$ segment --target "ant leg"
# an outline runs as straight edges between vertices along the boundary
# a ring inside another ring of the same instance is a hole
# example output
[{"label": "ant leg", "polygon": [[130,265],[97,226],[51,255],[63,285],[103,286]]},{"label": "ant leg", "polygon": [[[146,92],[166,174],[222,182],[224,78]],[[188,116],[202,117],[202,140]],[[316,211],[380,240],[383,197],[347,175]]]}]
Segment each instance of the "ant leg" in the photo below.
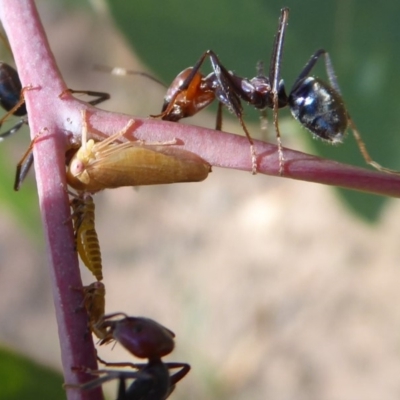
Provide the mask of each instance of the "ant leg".
[{"label": "ant leg", "polygon": [[[221,115],[217,115],[217,131],[218,129],[218,124],[222,125],[222,110],[222,104],[228,107],[229,110],[234,113],[239,120],[243,130],[250,144],[250,150],[252,166],[252,173],[254,176],[257,172],[257,159],[254,147],[254,142],[243,120],[243,111],[240,99],[235,90],[236,85],[232,78],[231,74],[229,72],[221,63],[217,56],[213,51],[210,50],[206,53],[209,55],[211,64],[219,89],[216,93],[216,97],[219,101],[218,111]],[[221,118],[219,123],[218,118]]]},{"label": "ant leg", "polygon": [[[42,132],[41,130],[31,142],[27,150],[21,159],[18,163],[16,169],[16,174],[14,184],[14,190],[19,191],[21,185],[29,171],[32,165],[34,157],[33,156],[33,149],[34,145],[40,136]],[[47,128],[42,129],[47,131]]]},{"label": "ant leg", "polygon": [[383,172],[395,175],[400,175],[400,171],[395,170],[384,167],[372,159],[368,151],[367,150],[365,142],[363,141],[359,132],[349,115],[349,126],[351,130],[356,141],[360,151],[366,163],[370,165],[377,170]]},{"label": "ant leg", "polygon": [[97,360],[101,363],[106,366],[117,367],[128,367],[136,369],[140,369],[147,365],[148,364],[141,363],[137,364],[129,362],[109,362],[105,361],[98,356],[97,355]]},{"label": "ant leg", "polygon": [[0,134],[0,141],[2,141],[6,138],[12,135],[18,131],[24,124],[27,124],[27,120],[26,119],[22,119],[11,128],[7,131]]},{"label": "ant leg", "polygon": [[283,176],[284,172],[284,163],[285,163],[281,138],[279,127],[278,116],[278,92],[274,91],[273,94],[273,121],[276,133],[276,137],[278,148],[279,171],[279,175]]},{"label": "ant leg", "polygon": [[190,371],[191,367],[189,364],[183,363],[177,363],[172,362],[164,364],[170,369],[180,368],[180,370],[174,374],[170,376],[171,384],[172,385],[174,385],[186,376],[189,371]]},{"label": "ant leg", "polygon": [[254,146],[254,143],[251,137],[243,120],[242,115],[238,116],[240,123],[243,129],[250,144],[250,149],[252,168],[252,173],[254,176],[257,172],[257,158]]},{"label": "ant leg", "polygon": [[260,110],[260,118],[259,116],[260,124],[261,136],[263,140],[267,141],[268,139],[268,117],[267,108],[263,108],[265,109]]},{"label": "ant leg", "polygon": [[66,383],[62,385],[66,389],[73,389],[90,390],[95,388],[109,381],[116,379],[121,379],[122,377],[126,379],[134,379],[139,377],[146,376],[146,374],[142,373],[127,371],[100,370],[93,370],[85,368],[73,367],[74,370],[94,375],[100,375],[104,374],[104,376],[99,377],[89,381],[83,384],[70,384]]},{"label": "ant leg", "polygon": [[117,400],[122,400],[126,398],[126,386],[125,377],[121,376],[120,376],[119,380],[118,391]]},{"label": "ant leg", "polygon": [[220,131],[222,130],[222,126],[223,114],[222,116],[223,110],[223,104],[220,102],[218,102],[218,107],[217,112],[216,123],[215,130]]},{"label": "ant leg", "polygon": [[[264,107],[266,108],[260,110],[260,124],[261,136],[263,140],[267,141],[268,139],[268,124],[267,107]],[[264,62],[262,61],[258,61],[256,65],[256,72],[258,77],[265,77],[265,73]]]},{"label": "ant leg", "polygon": [[284,7],[281,11],[281,16],[279,22],[278,32],[275,38],[273,48],[269,72],[270,83],[272,87],[273,103],[273,121],[276,133],[276,137],[278,146],[279,174],[283,176],[284,170],[284,159],[281,138],[278,119],[279,99],[279,93],[280,73],[283,50],[284,39],[289,15],[289,9]]},{"label": "ant leg", "polygon": [[110,99],[110,95],[107,93],[103,92],[89,91],[81,90],[65,89],[59,96],[61,99],[65,93],[69,93],[74,94],[78,93],[79,94],[87,94],[88,96],[97,97],[97,98],[88,102],[90,105],[94,106],[103,102],[109,99]]},{"label": "ant leg", "polygon": [[170,375],[170,387],[167,396],[168,398],[174,390],[177,383],[189,372],[191,368],[189,364],[183,363],[165,363],[165,364],[168,368],[169,369],[180,368],[182,369],[174,374]]},{"label": "ant leg", "polygon": [[300,82],[306,78],[314,67],[319,58],[323,55],[325,56],[325,67],[330,84],[336,92],[340,95],[340,91],[329,55],[324,49],[319,49],[313,54],[306,64],[294,83],[292,91],[297,87]]},{"label": "ant leg", "polygon": [[[322,49],[320,49],[314,54],[306,65],[296,82],[294,86],[302,79],[309,75],[310,72],[318,60],[321,55],[324,55],[325,61],[325,67],[329,82],[333,89],[341,96],[341,92],[340,89],[329,53]],[[348,126],[352,132],[355,139],[360,152],[364,159],[367,164],[370,165],[377,170],[383,172],[396,175],[400,175],[400,171],[398,171],[381,166],[380,164],[373,160],[368,151],[365,143],[361,136],[361,135],[353,121],[347,111],[345,109],[347,116],[348,122]]]},{"label": "ant leg", "polygon": [[32,141],[28,149],[22,158],[17,165],[16,172],[16,174],[14,184],[14,190],[18,192],[20,188],[22,183],[27,175],[32,165],[34,160],[33,151],[33,141]]},{"label": "ant leg", "polygon": [[[373,160],[368,151],[365,143],[362,138],[360,133],[354,123],[349,114],[348,114],[348,124],[351,130],[356,141],[358,147],[366,163],[370,165],[379,171],[387,173],[396,175],[400,175],[400,171],[393,170],[382,166],[378,163]],[[336,76],[331,59],[328,53],[325,51],[325,65],[329,81],[331,85],[335,90],[335,91],[341,95],[340,87],[339,87]]]}]

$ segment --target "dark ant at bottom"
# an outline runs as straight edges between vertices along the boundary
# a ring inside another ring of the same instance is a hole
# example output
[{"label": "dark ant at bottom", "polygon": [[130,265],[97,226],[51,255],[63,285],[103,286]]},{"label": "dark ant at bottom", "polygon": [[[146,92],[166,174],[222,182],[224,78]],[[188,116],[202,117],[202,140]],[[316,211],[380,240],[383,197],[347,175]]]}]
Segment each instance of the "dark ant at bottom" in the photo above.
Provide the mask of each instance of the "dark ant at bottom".
[{"label": "dark ant at bottom", "polygon": [[[329,54],[323,48],[314,53],[300,73],[288,95],[285,90],[284,82],[281,78],[281,67],[284,41],[289,15],[289,8],[282,8],[280,17],[278,31],[275,37],[273,47],[268,76],[262,70],[261,64],[258,64],[258,75],[251,79],[241,77],[226,69],[212,50],[206,51],[193,67],[187,68],[176,77],[167,91],[161,113],[152,117],[160,117],[165,120],[176,121],[196,114],[215,100],[219,101],[216,128],[221,130],[222,105],[226,106],[238,119],[249,141],[252,158],[252,174],[257,172],[257,161],[253,141],[244,122],[242,100],[264,113],[268,108],[273,110],[273,120],[278,144],[279,174],[284,175],[284,159],[278,120],[278,109],[288,106],[293,116],[297,120],[316,137],[332,144],[341,143],[347,130],[351,130],[365,162],[379,171],[399,175],[399,171],[386,168],[374,161],[369,154],[359,132],[349,114],[342,99],[340,90]],[[324,56],[325,67],[329,83],[309,75],[321,56]],[[205,76],[199,71],[206,58],[210,59],[212,71],[209,75]]]},{"label": "dark ant at bottom", "polygon": [[[190,371],[190,365],[183,363],[163,362],[161,358],[171,353],[174,348],[174,333],[153,320],[141,317],[129,317],[122,313],[104,316],[101,328],[107,330],[107,334],[100,344],[104,344],[115,340],[138,358],[148,358],[148,363],[108,363],[98,358],[105,366],[122,367],[131,367],[137,371],[107,370],[91,370],[79,368],[73,368],[78,371],[101,376],[81,385],[65,385],[66,388],[76,388],[84,390],[91,390],[110,380],[119,379],[118,395],[117,400],[166,400],[174,389],[176,384]],[[134,379],[133,383],[126,387],[127,379]],[[175,374],[169,374],[172,369],[180,369]],[[124,317],[114,321],[113,318],[120,315]]]}]

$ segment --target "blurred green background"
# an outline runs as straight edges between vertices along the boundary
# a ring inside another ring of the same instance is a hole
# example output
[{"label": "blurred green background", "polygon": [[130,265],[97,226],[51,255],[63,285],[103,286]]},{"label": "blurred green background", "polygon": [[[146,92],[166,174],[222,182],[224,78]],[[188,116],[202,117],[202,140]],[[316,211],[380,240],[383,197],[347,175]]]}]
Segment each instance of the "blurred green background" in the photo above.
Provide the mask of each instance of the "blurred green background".
[{"label": "blurred green background", "polygon": [[[201,184],[113,191],[96,196],[98,231],[102,246],[108,297],[107,312],[120,311],[153,317],[177,333],[177,350],[169,361],[189,361],[194,369],[174,393],[173,398],[244,399],[272,399],[398,398],[400,365],[398,346],[399,260],[397,219],[400,212],[397,202],[374,196],[341,190],[342,197],[334,197],[332,189],[310,184],[216,169],[207,181]],[[330,52],[346,104],[373,157],[384,166],[398,168],[398,91],[400,3],[391,0],[378,5],[370,0],[312,1],[165,0],[91,2],[42,0],[37,2],[53,51],[70,88],[108,91],[113,98],[103,108],[143,116],[160,111],[164,89],[142,78],[119,78],[93,71],[94,63],[149,71],[168,84],[184,68],[194,64],[206,49],[213,49],[228,68],[243,76],[254,77],[256,61],[268,62],[281,8],[288,5],[291,11],[284,52],[282,75],[289,89],[313,51],[322,47]],[[26,130],[0,144],[0,196],[2,204],[0,235],[0,341],[42,363],[60,369],[59,354],[44,247],[38,229],[40,222],[33,178],[28,179],[19,194],[12,191],[15,164],[30,142]],[[284,145],[352,164],[366,166],[350,134],[342,146],[331,147],[314,140],[283,110],[281,114]],[[21,394],[39,367],[7,352],[0,354],[1,375],[11,384],[0,386],[0,399],[28,398],[57,399],[58,393],[42,394],[43,385],[30,386]],[[215,107],[183,122],[214,126]],[[256,139],[259,131],[258,114],[246,106],[246,118]],[[226,112],[225,130],[242,134],[238,122]],[[104,357],[120,361],[130,356],[117,349]],[[60,378],[51,376],[42,379],[58,387],[61,398]],[[315,75],[326,77],[322,62],[315,70]],[[2,49],[3,60],[12,63],[10,55]],[[92,279],[84,270],[84,280]]]}]

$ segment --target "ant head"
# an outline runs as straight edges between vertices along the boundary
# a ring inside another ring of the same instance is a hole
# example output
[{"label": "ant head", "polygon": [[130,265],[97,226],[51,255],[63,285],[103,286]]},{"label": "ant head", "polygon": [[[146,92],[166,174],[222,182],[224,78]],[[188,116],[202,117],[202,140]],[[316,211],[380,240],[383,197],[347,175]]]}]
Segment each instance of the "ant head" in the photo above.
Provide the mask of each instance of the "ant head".
[{"label": "ant head", "polygon": [[172,352],[174,345],[174,340],[175,334],[171,331],[153,320],[141,317],[128,317],[115,321],[110,321],[106,322],[110,329],[110,335],[130,352],[134,355],[140,358],[147,358],[151,359],[160,358]]}]

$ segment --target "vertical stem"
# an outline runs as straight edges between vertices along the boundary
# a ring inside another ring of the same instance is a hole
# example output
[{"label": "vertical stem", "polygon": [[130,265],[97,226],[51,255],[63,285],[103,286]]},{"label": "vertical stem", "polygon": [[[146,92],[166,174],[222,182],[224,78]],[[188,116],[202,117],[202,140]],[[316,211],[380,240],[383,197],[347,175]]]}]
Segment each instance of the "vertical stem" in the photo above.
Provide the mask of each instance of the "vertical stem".
[{"label": "vertical stem", "polygon": [[[26,100],[32,139],[36,138],[34,144],[35,169],[43,224],[54,297],[65,382],[72,384],[84,383],[88,378],[86,374],[76,373],[70,369],[74,366],[82,366],[93,369],[98,368],[91,334],[88,334],[86,313],[79,309],[83,301],[82,293],[70,288],[82,286],[77,256],[74,247],[74,240],[70,220],[70,214],[65,179],[65,152],[67,145],[63,112],[68,111],[69,102],[60,99],[59,95],[66,87],[53,57],[33,0],[0,0],[0,18],[7,33],[17,66],[20,78],[23,86],[32,86],[32,90],[24,91]],[[102,399],[101,387],[89,392],[68,388],[67,395],[68,399]]]}]

